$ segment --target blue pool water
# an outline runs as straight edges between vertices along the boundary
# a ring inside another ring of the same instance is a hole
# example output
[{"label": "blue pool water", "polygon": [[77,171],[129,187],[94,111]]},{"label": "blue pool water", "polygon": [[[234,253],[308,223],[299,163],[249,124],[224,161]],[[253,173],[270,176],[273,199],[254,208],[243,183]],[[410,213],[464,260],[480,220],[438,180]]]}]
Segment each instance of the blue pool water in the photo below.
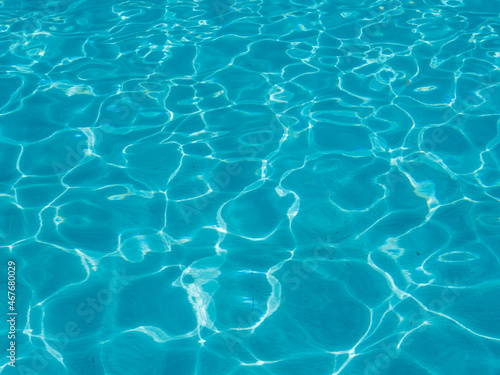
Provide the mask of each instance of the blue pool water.
[{"label": "blue pool water", "polygon": [[[314,0],[77,1],[0,1],[0,215],[2,334],[1,374],[94,375],[450,375],[500,375],[500,17],[499,0],[324,1]],[[9,333],[7,261],[15,262],[15,362],[9,362]]]}]

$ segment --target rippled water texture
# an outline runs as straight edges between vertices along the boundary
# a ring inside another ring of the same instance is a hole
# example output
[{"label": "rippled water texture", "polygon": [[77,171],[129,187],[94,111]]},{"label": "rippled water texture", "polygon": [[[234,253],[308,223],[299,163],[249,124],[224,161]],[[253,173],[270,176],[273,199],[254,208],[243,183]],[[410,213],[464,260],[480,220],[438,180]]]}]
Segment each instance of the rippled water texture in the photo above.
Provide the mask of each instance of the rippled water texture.
[{"label": "rippled water texture", "polygon": [[[500,375],[500,295],[499,272],[500,234],[500,25],[498,0],[329,1],[213,0],[179,1],[4,1],[0,2],[0,235],[3,281],[9,258],[17,263],[17,362],[14,370],[2,356],[2,374],[93,375],[284,374],[303,375]],[[2,310],[7,311],[7,285],[2,281]],[[1,327],[5,355],[7,323]]]}]

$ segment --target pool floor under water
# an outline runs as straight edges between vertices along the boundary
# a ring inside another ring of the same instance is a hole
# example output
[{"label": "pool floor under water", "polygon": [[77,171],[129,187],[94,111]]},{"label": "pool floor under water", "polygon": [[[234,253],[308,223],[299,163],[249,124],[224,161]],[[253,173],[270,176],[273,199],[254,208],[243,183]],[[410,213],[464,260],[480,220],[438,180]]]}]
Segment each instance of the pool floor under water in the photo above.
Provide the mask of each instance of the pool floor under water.
[{"label": "pool floor under water", "polygon": [[[3,351],[0,374],[41,375],[500,375],[500,92],[500,2],[477,0],[449,1],[206,0],[200,1],[7,1],[0,2],[0,190],[1,300],[7,321],[2,325]],[[8,261],[16,268],[8,275]]]}]

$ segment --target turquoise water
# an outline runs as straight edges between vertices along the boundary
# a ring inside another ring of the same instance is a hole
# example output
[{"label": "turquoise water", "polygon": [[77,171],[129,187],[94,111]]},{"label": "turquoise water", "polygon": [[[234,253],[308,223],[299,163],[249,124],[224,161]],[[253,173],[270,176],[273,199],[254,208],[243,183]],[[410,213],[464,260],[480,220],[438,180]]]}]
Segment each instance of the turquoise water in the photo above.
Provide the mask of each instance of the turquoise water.
[{"label": "turquoise water", "polygon": [[[209,0],[185,1],[7,1],[0,2],[0,187],[1,303],[7,321],[7,260],[16,262],[16,368],[3,356],[0,374],[143,375],[285,375],[496,375],[500,374],[500,94],[500,3],[496,0],[331,1]],[[8,322],[1,329],[4,356],[9,351]]]}]

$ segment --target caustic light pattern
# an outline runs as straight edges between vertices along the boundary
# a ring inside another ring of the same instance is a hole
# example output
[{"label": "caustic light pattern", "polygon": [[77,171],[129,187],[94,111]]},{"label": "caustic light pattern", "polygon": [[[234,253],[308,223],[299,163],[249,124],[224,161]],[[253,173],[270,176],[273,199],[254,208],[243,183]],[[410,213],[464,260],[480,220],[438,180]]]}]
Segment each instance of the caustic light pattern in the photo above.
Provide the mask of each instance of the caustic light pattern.
[{"label": "caustic light pattern", "polygon": [[[16,368],[11,367],[6,356],[1,359],[1,374],[94,375],[307,375],[498,375],[500,371],[500,281],[500,126],[500,3],[496,0],[430,0],[378,1],[326,0],[68,1],[4,1],[0,2],[0,221],[1,269],[10,260],[16,262]],[[2,281],[1,302],[7,308],[7,282]],[[1,325],[5,353],[9,323]]]}]

